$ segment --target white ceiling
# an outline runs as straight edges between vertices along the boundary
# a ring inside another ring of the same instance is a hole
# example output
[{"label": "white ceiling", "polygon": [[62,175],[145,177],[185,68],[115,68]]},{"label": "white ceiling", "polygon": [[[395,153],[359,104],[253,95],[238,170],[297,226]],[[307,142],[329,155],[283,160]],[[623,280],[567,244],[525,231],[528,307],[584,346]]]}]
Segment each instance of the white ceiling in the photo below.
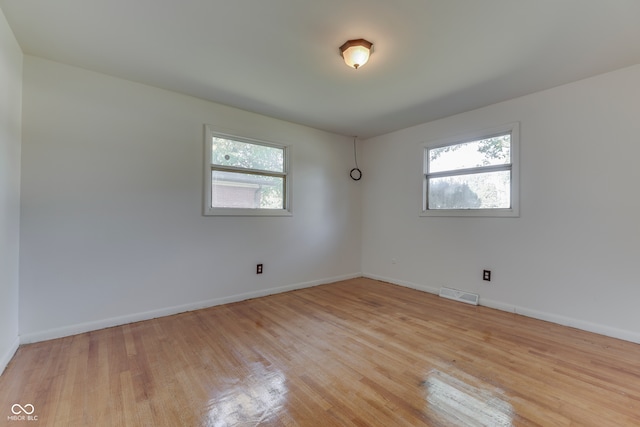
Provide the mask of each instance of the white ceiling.
[{"label": "white ceiling", "polygon": [[[1,8],[25,53],[202,98],[344,135],[367,138],[616,69],[640,63],[640,0],[90,0],[0,0]],[[358,70],[348,68],[339,56],[338,47],[351,38],[365,38],[374,43],[375,51],[367,65]]]}]

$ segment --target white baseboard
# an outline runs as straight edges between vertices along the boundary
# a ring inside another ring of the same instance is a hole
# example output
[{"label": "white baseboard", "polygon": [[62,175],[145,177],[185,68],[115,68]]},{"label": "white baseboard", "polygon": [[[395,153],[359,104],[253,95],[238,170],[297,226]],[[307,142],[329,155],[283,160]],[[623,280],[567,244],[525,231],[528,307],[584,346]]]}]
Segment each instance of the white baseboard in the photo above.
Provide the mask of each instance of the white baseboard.
[{"label": "white baseboard", "polygon": [[9,348],[6,353],[1,356],[0,361],[0,374],[2,374],[17,351],[20,344],[20,338],[16,337],[14,341]]},{"label": "white baseboard", "polygon": [[375,275],[371,274],[363,274],[362,277],[373,279],[414,289],[429,293],[438,295],[440,288],[431,287],[426,285],[417,284],[412,282],[403,281],[382,276]]},{"label": "white baseboard", "polygon": [[[640,332],[633,331],[615,328],[586,321],[546,312],[539,311],[498,301],[486,299],[480,296],[479,305],[528,317],[578,329],[606,336],[640,344]],[[375,275],[363,273],[363,277],[365,277],[390,283],[418,290],[438,295],[439,289],[432,287]]]},{"label": "white baseboard", "polygon": [[361,277],[361,273],[338,276],[278,287],[260,290],[197,302],[127,315],[73,325],[20,335],[19,343],[24,344],[31,343],[64,337],[130,323],[162,317],[176,314],[254,298],[331,283]]},{"label": "white baseboard", "polygon": [[615,328],[582,320],[546,312],[539,311],[523,307],[511,305],[496,301],[480,298],[480,305],[504,311],[511,312],[528,317],[578,329],[623,340],[640,344],[640,332],[637,332]]},{"label": "white baseboard", "polygon": [[[439,288],[372,274],[354,273],[350,274],[250,292],[177,306],[90,322],[21,335],[12,345],[8,352],[0,358],[0,373],[6,367],[17,350],[19,345],[63,337],[124,324],[151,319],[243,300],[326,284],[361,277],[368,278],[398,285],[437,295]],[[479,305],[554,323],[640,344],[640,332],[620,329],[555,314],[534,310],[497,301],[480,297]]]}]

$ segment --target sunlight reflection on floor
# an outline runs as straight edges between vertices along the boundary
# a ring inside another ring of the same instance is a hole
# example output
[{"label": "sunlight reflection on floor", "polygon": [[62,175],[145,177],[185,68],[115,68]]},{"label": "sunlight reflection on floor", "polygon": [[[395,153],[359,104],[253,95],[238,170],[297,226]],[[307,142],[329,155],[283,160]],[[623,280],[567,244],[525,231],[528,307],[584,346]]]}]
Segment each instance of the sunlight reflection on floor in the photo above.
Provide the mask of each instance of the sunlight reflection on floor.
[{"label": "sunlight reflection on floor", "polygon": [[266,367],[260,363],[256,363],[252,368],[252,374],[239,380],[219,395],[212,398],[209,402],[207,415],[208,419],[205,425],[213,427],[242,426],[256,426],[275,418],[285,403],[288,391],[284,374],[276,369]]},{"label": "sunlight reflection on floor", "polygon": [[499,396],[500,390],[494,391],[479,388],[437,370],[430,371],[424,384],[426,389],[428,410],[434,412],[453,425],[474,427],[478,426],[503,427],[512,427],[513,407]]}]

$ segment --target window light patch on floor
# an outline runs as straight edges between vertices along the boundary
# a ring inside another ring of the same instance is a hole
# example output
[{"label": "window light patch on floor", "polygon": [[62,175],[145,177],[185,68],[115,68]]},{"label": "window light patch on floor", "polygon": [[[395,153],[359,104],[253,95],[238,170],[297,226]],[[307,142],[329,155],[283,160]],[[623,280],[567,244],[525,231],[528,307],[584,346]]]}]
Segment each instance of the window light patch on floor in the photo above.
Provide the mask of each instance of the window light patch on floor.
[{"label": "window light patch on floor", "polygon": [[448,422],[458,426],[479,427],[489,426],[494,427],[512,427],[513,407],[496,392],[474,386],[452,376],[437,370],[431,370],[424,383],[429,411],[435,412]]}]

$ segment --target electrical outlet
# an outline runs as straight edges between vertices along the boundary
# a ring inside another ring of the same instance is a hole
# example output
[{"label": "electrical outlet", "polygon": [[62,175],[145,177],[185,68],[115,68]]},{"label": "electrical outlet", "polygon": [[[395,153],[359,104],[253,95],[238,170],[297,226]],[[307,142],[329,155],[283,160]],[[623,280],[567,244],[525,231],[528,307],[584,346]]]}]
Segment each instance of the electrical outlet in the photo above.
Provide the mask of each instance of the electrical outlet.
[{"label": "electrical outlet", "polygon": [[491,271],[489,270],[483,270],[483,280],[486,281],[491,281]]},{"label": "electrical outlet", "polygon": [[256,274],[262,274],[263,272],[263,264],[257,264],[256,270]]}]

